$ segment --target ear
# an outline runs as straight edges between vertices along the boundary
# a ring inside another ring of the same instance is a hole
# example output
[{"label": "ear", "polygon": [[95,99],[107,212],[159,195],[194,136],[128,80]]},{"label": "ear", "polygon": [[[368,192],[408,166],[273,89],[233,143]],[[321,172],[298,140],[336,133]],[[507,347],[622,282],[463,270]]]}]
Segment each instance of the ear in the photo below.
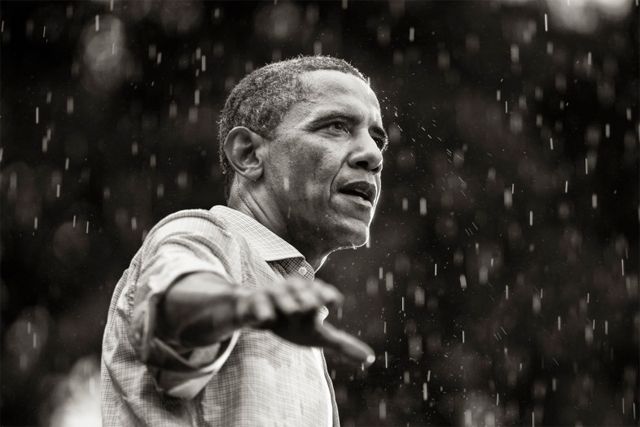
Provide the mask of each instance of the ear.
[{"label": "ear", "polygon": [[237,126],[230,130],[225,139],[223,148],[226,156],[236,173],[252,181],[256,181],[263,175],[263,162],[258,149],[266,142],[260,135],[243,126]]}]

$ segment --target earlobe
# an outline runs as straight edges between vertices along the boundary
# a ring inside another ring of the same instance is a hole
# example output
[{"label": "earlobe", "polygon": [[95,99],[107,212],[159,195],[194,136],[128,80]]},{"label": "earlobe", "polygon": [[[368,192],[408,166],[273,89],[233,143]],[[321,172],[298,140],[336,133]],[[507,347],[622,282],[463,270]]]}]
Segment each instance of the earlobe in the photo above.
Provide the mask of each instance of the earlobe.
[{"label": "earlobe", "polygon": [[237,126],[230,130],[225,140],[223,148],[226,156],[236,173],[254,182],[258,180],[263,174],[263,164],[259,148],[264,142],[263,138],[258,134],[243,126]]}]

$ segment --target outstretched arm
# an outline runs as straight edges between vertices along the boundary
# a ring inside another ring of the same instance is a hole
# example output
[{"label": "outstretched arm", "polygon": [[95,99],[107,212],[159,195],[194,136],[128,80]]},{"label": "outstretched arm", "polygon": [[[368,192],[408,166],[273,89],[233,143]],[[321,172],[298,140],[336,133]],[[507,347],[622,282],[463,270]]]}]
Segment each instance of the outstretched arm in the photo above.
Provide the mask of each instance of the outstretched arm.
[{"label": "outstretched arm", "polygon": [[365,343],[319,319],[318,310],[325,305],[335,306],[342,302],[343,297],[334,287],[318,280],[312,281],[291,276],[275,287],[256,289],[244,288],[227,282],[224,278],[213,273],[190,273],[174,283],[166,293],[159,307],[157,336],[169,342],[173,342],[184,348],[204,346],[227,339],[237,330],[244,327],[251,327],[270,330],[283,338],[300,345],[328,348],[342,354],[355,363],[371,364],[375,359],[373,351]]}]

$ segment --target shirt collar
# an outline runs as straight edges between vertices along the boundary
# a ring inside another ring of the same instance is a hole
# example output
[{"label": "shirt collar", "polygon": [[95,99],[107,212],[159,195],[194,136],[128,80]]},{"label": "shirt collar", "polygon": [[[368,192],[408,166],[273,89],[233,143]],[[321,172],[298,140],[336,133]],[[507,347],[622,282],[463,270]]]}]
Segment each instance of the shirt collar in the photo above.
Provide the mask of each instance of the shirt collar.
[{"label": "shirt collar", "polygon": [[252,247],[256,249],[262,258],[267,262],[295,258],[299,258],[304,259],[304,256],[290,244],[253,218],[237,210],[222,205],[218,205],[211,208],[211,212],[223,218],[232,230],[242,235]]}]

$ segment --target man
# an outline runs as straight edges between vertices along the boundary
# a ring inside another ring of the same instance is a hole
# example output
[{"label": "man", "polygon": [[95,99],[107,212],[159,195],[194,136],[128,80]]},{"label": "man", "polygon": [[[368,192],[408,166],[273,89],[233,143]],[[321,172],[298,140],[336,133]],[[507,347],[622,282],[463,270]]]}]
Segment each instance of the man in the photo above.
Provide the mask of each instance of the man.
[{"label": "man", "polygon": [[320,347],[338,352],[356,363],[371,364],[375,359],[372,350],[364,343],[324,322],[328,306],[339,304],[343,296],[333,287],[313,278],[331,251],[365,245],[380,193],[382,153],[387,144],[378,100],[361,73],[343,60],[318,56],[302,57],[268,65],[247,75],[230,93],[220,119],[220,156],[226,179],[227,206],[216,206],[209,210],[189,210],[170,215],[153,228],[114,291],[103,343],[102,372],[102,408],[104,425],[244,425],[339,426],[339,420],[331,383]]}]

